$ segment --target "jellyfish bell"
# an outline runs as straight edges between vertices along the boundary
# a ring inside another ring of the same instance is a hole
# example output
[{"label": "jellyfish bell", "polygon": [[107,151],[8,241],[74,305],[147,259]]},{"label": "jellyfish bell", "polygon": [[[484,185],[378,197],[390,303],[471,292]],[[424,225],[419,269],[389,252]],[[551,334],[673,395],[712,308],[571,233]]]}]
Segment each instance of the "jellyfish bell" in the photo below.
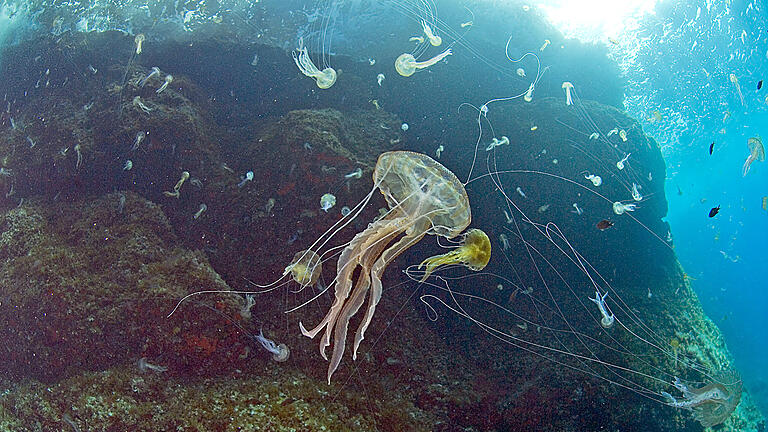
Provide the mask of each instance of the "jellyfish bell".
[{"label": "jellyfish bell", "polygon": [[465,266],[474,271],[482,271],[487,265],[491,256],[491,248],[490,241],[485,232],[479,229],[472,229],[465,233],[461,242],[461,246],[447,253],[431,257],[426,259],[419,264],[419,268],[425,267],[425,271],[420,281],[423,282],[440,266],[455,264],[460,264]]},{"label": "jellyfish bell", "polygon": [[283,275],[290,273],[294,281],[302,287],[311,286],[316,283],[322,271],[322,265],[321,260],[317,253],[311,250],[305,250],[296,253],[292,261],[285,269]]},{"label": "jellyfish bell", "polygon": [[381,276],[391,262],[407,249],[418,242],[427,234],[440,236],[450,239],[460,234],[471,223],[471,213],[468,198],[464,187],[454,174],[429,156],[407,151],[394,151],[380,154],[373,174],[374,186],[368,199],[377,188],[383,194],[390,209],[382,217],[369,224],[367,228],[355,235],[340,254],[337,263],[337,274],[332,284],[335,291],[335,299],[329,311],[320,323],[312,329],[307,329],[299,323],[303,335],[312,338],[323,331],[320,343],[320,354],[327,360],[325,348],[334,343],[327,374],[328,383],[338,367],[344,352],[349,322],[363,304],[367,294],[369,299],[365,314],[355,334],[352,353],[354,359],[383,291]]}]

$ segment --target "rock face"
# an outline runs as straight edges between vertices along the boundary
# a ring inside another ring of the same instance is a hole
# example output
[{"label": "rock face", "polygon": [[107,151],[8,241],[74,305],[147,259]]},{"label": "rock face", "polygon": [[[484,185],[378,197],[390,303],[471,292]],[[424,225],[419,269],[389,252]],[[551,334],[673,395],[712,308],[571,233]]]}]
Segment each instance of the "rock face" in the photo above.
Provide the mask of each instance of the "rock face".
[{"label": "rock face", "polygon": [[[0,367],[7,390],[0,393],[0,427],[16,430],[53,429],[70,422],[91,429],[168,430],[172,429],[331,430],[701,430],[688,413],[677,411],[618,386],[610,370],[586,368],[571,356],[543,355],[524,344],[501,343],[483,329],[420,297],[426,293],[450,300],[440,285],[416,285],[397,272],[431,255],[427,246],[409,249],[387,272],[387,289],[355,363],[345,357],[331,387],[324,384],[327,365],[317,351],[317,343],[300,336],[298,322],[313,323],[322,318],[332,298],[319,292],[335,277],[335,255],[326,256],[320,286],[301,290],[289,281],[257,296],[249,319],[240,314],[245,302],[241,294],[204,294],[185,301],[170,319],[167,315],[184,295],[200,290],[262,290],[252,284],[277,280],[293,257],[340,219],[341,206],[354,207],[373,187],[370,175],[377,156],[386,150],[412,148],[432,153],[439,137],[428,137],[427,118],[404,134],[400,117],[367,102],[373,92],[352,63],[331,93],[316,94],[311,80],[290,81],[267,73],[245,94],[252,71],[227,70],[243,95],[202,73],[207,68],[183,69],[199,46],[169,48],[157,57],[162,73],[139,85],[151,68],[119,58],[109,47],[131,47],[127,37],[111,34],[67,38],[59,46],[44,38],[15,49],[47,50],[51,58],[1,66],[11,108],[0,113],[0,166],[12,175],[0,175]],[[473,208],[473,227],[484,227],[493,240],[493,258],[486,272],[470,279],[449,280],[451,289],[484,297],[518,314],[565,328],[554,308],[541,308],[555,298],[574,329],[596,328],[582,274],[564,273],[579,295],[555,280],[551,297],[537,281],[510,291],[508,280],[540,281],[520,241],[514,238],[502,210],[512,210],[494,188],[500,186],[533,222],[557,221],[558,227],[655,334],[670,355],[622,356],[612,346],[640,354],[648,345],[622,331],[589,333],[595,356],[649,375],[684,372],[678,363],[695,361],[711,369],[728,368],[732,362],[716,328],[704,315],[666,239],[663,161],[655,143],[643,135],[637,123],[616,109],[587,101],[568,108],[561,99],[545,99],[494,106],[496,136],[509,136],[510,144],[485,153],[486,137],[481,143],[478,173],[500,170],[498,186],[487,177],[466,185]],[[468,302],[465,310],[517,337],[549,347],[561,347],[563,338],[482,302]],[[442,129],[447,150],[440,161],[456,172],[468,172],[468,150],[457,151],[458,142],[475,142],[473,121]],[[518,232],[551,260],[541,265],[548,277],[573,265],[566,254],[559,253],[527,223]],[[363,212],[336,235],[333,245],[344,244],[376,217],[384,202],[377,193]],[[747,395],[725,426],[731,430],[757,429],[760,419]],[[253,338],[262,328],[267,337],[292,348],[289,361],[278,365]],[[632,183],[642,186],[636,219],[613,213],[613,201],[632,203]],[[289,55],[258,47],[261,68],[291,66]],[[35,91],[32,71],[58,65],[50,87]],[[224,43],[207,70],[223,71],[227,53],[251,51]],[[325,192],[336,195],[337,206],[323,213],[319,200]],[[168,370],[143,374],[137,365],[140,358]],[[167,197],[184,171],[190,172],[177,197]],[[671,386],[636,377],[638,384],[670,391]],[[604,184],[594,189],[584,173],[600,174]],[[416,94],[400,99],[400,107],[423,103]],[[609,217],[616,225],[601,233],[594,224]],[[508,233],[513,248],[504,254],[498,237]],[[165,74],[173,73],[173,84],[158,95]],[[317,300],[289,314],[283,312],[317,296]],[[623,171],[615,163],[631,152]],[[288,94],[296,97],[257,98],[261,95]],[[89,72],[89,62],[97,62],[98,73]],[[255,173],[252,181],[242,181],[247,171]]]}]

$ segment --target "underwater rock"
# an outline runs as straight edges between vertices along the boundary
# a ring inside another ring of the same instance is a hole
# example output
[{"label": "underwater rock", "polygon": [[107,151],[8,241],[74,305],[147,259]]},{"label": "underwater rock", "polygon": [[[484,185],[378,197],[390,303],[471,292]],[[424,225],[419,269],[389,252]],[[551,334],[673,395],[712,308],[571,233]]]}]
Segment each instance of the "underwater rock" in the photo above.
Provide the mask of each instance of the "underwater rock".
[{"label": "underwater rock", "polygon": [[16,377],[32,377],[47,382],[55,381],[81,370],[99,370],[144,357],[162,362],[170,374],[222,374],[237,366],[237,361],[228,357],[242,347],[244,341],[237,338],[222,316],[211,312],[207,307],[216,307],[224,313],[238,310],[237,298],[233,296],[212,296],[187,304],[173,320],[165,318],[176,302],[192,288],[224,290],[229,287],[210,266],[202,253],[182,248],[167,219],[158,206],[131,193],[113,193],[90,200],[45,205],[38,199],[0,214],[0,225],[4,226],[0,247],[0,331],[3,373]]}]

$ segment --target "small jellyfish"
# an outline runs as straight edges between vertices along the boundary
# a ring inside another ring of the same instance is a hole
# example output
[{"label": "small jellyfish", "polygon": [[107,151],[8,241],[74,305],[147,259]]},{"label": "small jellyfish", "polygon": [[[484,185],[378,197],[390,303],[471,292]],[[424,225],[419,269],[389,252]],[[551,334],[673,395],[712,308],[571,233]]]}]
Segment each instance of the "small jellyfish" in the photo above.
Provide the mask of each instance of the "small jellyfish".
[{"label": "small jellyfish", "polygon": [[126,161],[124,164],[123,170],[126,171],[127,171],[131,170],[133,166],[133,162],[129,159],[130,160],[126,160]]},{"label": "small jellyfish", "polygon": [[443,151],[444,151],[444,147],[442,144],[436,149],[435,154],[438,159],[440,158]]},{"label": "small jellyfish", "polygon": [[543,45],[540,47],[540,51],[542,51],[547,48],[550,43],[551,43],[550,40],[546,39],[545,39]]},{"label": "small jellyfish", "polygon": [[614,128],[607,133],[607,137],[609,137],[613,135],[618,133],[618,129],[616,128]]},{"label": "small jellyfish", "polygon": [[599,134],[597,133],[592,133],[589,137],[589,139],[595,139],[595,140],[599,138]]},{"label": "small jellyfish", "polygon": [[342,217],[345,217],[351,213],[351,209],[347,206],[343,206],[341,209],[340,214],[341,212]]},{"label": "small jellyfish", "polygon": [[137,134],[131,149],[131,151],[137,151],[139,147],[142,142],[145,138],[147,134],[143,131],[141,131],[137,133]]},{"label": "small jellyfish", "polygon": [[295,63],[299,69],[304,75],[315,79],[318,87],[322,89],[328,89],[335,83],[337,76],[336,72],[333,68],[328,67],[320,71],[310,58],[307,49],[303,44],[303,38],[300,38],[298,46],[296,50],[292,51],[292,55]]},{"label": "small jellyfish", "polygon": [[346,179],[353,179],[351,178],[360,179],[362,176],[362,169],[358,167],[353,171],[349,173],[344,176]]},{"label": "small jellyfish", "polygon": [[148,81],[150,79],[154,76],[160,74],[160,68],[156,66],[151,69],[150,73],[139,82],[139,87],[144,87]]},{"label": "small jellyfish", "polygon": [[527,102],[531,102],[532,100],[532,94],[534,89],[534,85],[535,84],[531,83],[528,90],[526,92],[523,99]]},{"label": "small jellyfish", "polygon": [[417,62],[412,54],[408,53],[404,53],[397,58],[395,62],[395,69],[401,76],[408,77],[412,75],[418,69],[423,69],[431,66],[439,62],[449,55],[452,55],[452,51],[450,48],[430,59],[423,62]]},{"label": "small jellyfish", "polygon": [[633,182],[632,189],[631,194],[632,192],[632,196],[635,201],[642,201],[643,197],[639,190],[642,187]]},{"label": "small jellyfish", "polygon": [[539,212],[537,213],[543,213],[547,211],[550,206],[550,204],[547,204],[540,206],[537,211]]},{"label": "small jellyfish", "polygon": [[321,209],[326,212],[334,206],[335,206],[336,202],[336,198],[333,194],[327,193],[321,196],[320,203]]},{"label": "small jellyfish", "polygon": [[425,267],[425,272],[420,281],[425,281],[434,270],[440,266],[452,264],[462,264],[474,271],[479,271],[484,269],[490,260],[491,252],[491,247],[489,238],[481,229],[472,229],[463,235],[463,240],[461,246],[447,253],[430,257],[421,262],[418,268]]},{"label": "small jellyfish", "polygon": [[573,203],[572,205],[574,208],[575,209],[571,212],[581,216],[583,213],[583,209],[580,208],[577,203]]},{"label": "small jellyfish", "polygon": [[740,88],[739,82],[735,74],[731,73],[729,77],[730,77],[730,80],[734,85],[736,89],[740,99],[742,106],[745,106],[745,102]]},{"label": "small jellyfish", "polygon": [[162,93],[168,86],[173,80],[173,76],[169,74],[165,76],[164,83],[163,83],[160,88],[157,89],[156,92],[158,94]]},{"label": "small jellyfish", "polygon": [[600,186],[602,183],[602,178],[598,175],[589,174],[589,173],[584,176],[585,178],[586,179],[591,181],[594,186]]},{"label": "small jellyfish", "polygon": [[525,70],[522,68],[518,68],[516,71],[517,75],[521,77],[525,77],[526,75]]},{"label": "small jellyfish", "polygon": [[193,219],[199,219],[203,213],[207,210],[207,206],[205,203],[201,203],[201,204],[197,212],[193,214]]},{"label": "small jellyfish", "polygon": [[624,214],[626,212],[632,212],[636,210],[636,204],[624,204],[618,201],[613,203],[613,210],[615,214],[620,215]]},{"label": "small jellyfish", "polygon": [[622,130],[619,131],[619,135],[623,142],[626,142],[627,140],[627,138],[626,131],[622,129]]},{"label": "small jellyfish", "polygon": [[295,282],[299,284],[302,288],[313,285],[316,283],[322,271],[322,263],[319,256],[313,250],[305,250],[296,253],[291,263],[285,269],[283,275],[290,273]]},{"label": "small jellyfish", "polygon": [[379,73],[377,76],[377,82],[379,86],[381,86],[383,81],[384,81],[385,77],[386,76],[382,73]]},{"label": "small jellyfish", "polygon": [[526,198],[528,197],[526,195],[519,186],[516,189],[516,190],[521,197]]},{"label": "small jellyfish", "polygon": [[632,153],[628,153],[625,157],[616,163],[616,167],[620,170],[623,170],[625,166],[625,162],[627,161],[631,154]]},{"label": "small jellyfish", "polygon": [[503,250],[506,251],[509,249],[510,245],[508,238],[506,234],[503,233],[499,235],[499,239],[502,245]]},{"label": "small jellyfish", "polygon": [[252,181],[254,177],[254,173],[252,171],[248,171],[243,177],[241,181],[239,182],[237,186],[238,188],[242,188],[247,182]]},{"label": "small jellyfish", "polygon": [[142,52],[143,48],[143,43],[145,40],[145,35],[140,33],[141,34],[136,35],[134,39],[135,43],[135,54],[139,56]]},{"label": "small jellyfish", "polygon": [[409,130],[409,125],[407,123],[403,123],[401,126],[401,130],[404,131],[404,132]]},{"label": "small jellyfish", "polygon": [[421,22],[423,30],[425,34],[431,45],[436,47],[441,45],[442,41],[441,37],[434,34],[434,32],[426,21],[422,20]]},{"label": "small jellyfish", "polygon": [[497,147],[498,147],[502,145],[509,145],[510,143],[508,137],[504,136],[502,136],[501,140],[498,139],[494,137],[491,142],[486,149],[486,151],[490,151]]},{"label": "small jellyfish", "polygon": [[565,90],[566,94],[566,105],[569,105],[568,106],[573,104],[572,100],[571,91],[573,88],[573,84],[570,82],[567,81],[563,82],[561,87]]}]

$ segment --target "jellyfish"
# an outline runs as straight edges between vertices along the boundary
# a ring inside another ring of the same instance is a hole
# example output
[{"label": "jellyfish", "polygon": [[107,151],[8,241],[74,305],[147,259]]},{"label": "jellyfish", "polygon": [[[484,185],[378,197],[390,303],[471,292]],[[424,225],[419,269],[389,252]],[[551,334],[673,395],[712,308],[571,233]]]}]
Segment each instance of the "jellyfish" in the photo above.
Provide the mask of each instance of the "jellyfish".
[{"label": "jellyfish", "polygon": [[423,62],[417,62],[412,54],[408,53],[404,53],[397,58],[395,62],[395,69],[401,76],[408,77],[412,75],[418,69],[423,69],[432,66],[453,53],[450,48],[430,59]]},{"label": "jellyfish", "polygon": [[319,256],[313,250],[305,250],[296,253],[291,263],[285,269],[283,275],[290,273],[294,281],[302,287],[311,286],[316,283],[322,271],[322,264]]},{"label": "jellyfish", "polygon": [[522,68],[518,68],[516,71],[517,75],[521,77],[525,77],[526,75],[525,70]]},{"label": "jellyfish", "polygon": [[613,203],[613,210],[615,214],[620,215],[625,213],[626,212],[632,212],[636,210],[636,204],[624,204],[618,201],[617,201]]},{"label": "jellyfish", "polygon": [[419,264],[419,268],[425,267],[425,271],[420,282],[424,282],[436,268],[443,265],[456,264],[461,264],[474,271],[479,271],[484,269],[490,260],[491,252],[491,247],[489,238],[481,229],[472,229],[462,235],[462,239],[461,246],[447,253],[431,257],[426,259]]},{"label": "jellyfish", "polygon": [[299,69],[304,75],[315,79],[318,87],[322,89],[328,89],[335,83],[337,75],[335,70],[331,67],[327,67],[321,71],[317,67],[312,61],[309,56],[307,48],[303,44],[303,38],[300,37],[297,49],[292,52],[293,59]]},{"label": "jellyfish", "polygon": [[757,161],[765,161],[765,153],[763,145],[760,136],[756,136],[748,139],[748,143],[750,154],[746,160],[743,166],[743,176],[746,176],[749,171],[752,162]]},{"label": "jellyfish", "polygon": [[145,35],[141,33],[136,35],[134,39],[135,45],[135,53],[136,55],[140,55],[142,53],[143,49],[143,43],[145,40]]},{"label": "jellyfish", "polygon": [[620,170],[623,170],[625,166],[625,162],[627,161],[631,154],[632,153],[628,153],[626,156],[616,163],[616,167]]},{"label": "jellyfish", "polygon": [[742,381],[737,371],[730,370],[717,372],[704,386],[697,388],[690,388],[677,377],[673,384],[682,394],[682,398],[677,399],[667,392],[661,392],[666,399],[667,404],[674,407],[693,411],[695,419],[699,421],[703,427],[709,427],[717,425],[725,421],[735,409],[740,402],[742,391]]},{"label": "jellyfish", "polygon": [[434,34],[434,32],[426,21],[422,20],[421,22],[423,30],[425,34],[431,45],[436,47],[441,45],[442,41],[441,37]]},{"label": "jellyfish", "polygon": [[573,89],[573,84],[570,82],[566,81],[562,83],[562,89],[564,89],[566,93],[566,105],[571,105],[573,104],[571,94],[571,89]]},{"label": "jellyfish", "polygon": [[372,319],[383,290],[381,278],[384,271],[393,260],[410,247],[418,242],[427,234],[436,235],[450,239],[460,234],[472,222],[468,197],[462,184],[455,175],[429,156],[407,151],[394,151],[380,154],[373,174],[374,188],[360,207],[366,204],[376,189],[382,193],[390,209],[379,219],[371,223],[348,243],[338,258],[336,277],[333,282],[335,299],[330,309],[322,321],[311,330],[299,323],[302,334],[311,338],[324,331],[320,341],[320,354],[327,360],[325,348],[334,343],[327,374],[328,383],[340,364],[346,344],[349,321],[359,310],[368,296],[368,306],[355,334],[352,356],[355,360],[358,348]]},{"label": "jellyfish", "polygon": [[738,80],[735,74],[731,73],[730,76],[730,81],[734,84],[740,99],[742,106],[745,106],[745,102],[742,94]]}]

